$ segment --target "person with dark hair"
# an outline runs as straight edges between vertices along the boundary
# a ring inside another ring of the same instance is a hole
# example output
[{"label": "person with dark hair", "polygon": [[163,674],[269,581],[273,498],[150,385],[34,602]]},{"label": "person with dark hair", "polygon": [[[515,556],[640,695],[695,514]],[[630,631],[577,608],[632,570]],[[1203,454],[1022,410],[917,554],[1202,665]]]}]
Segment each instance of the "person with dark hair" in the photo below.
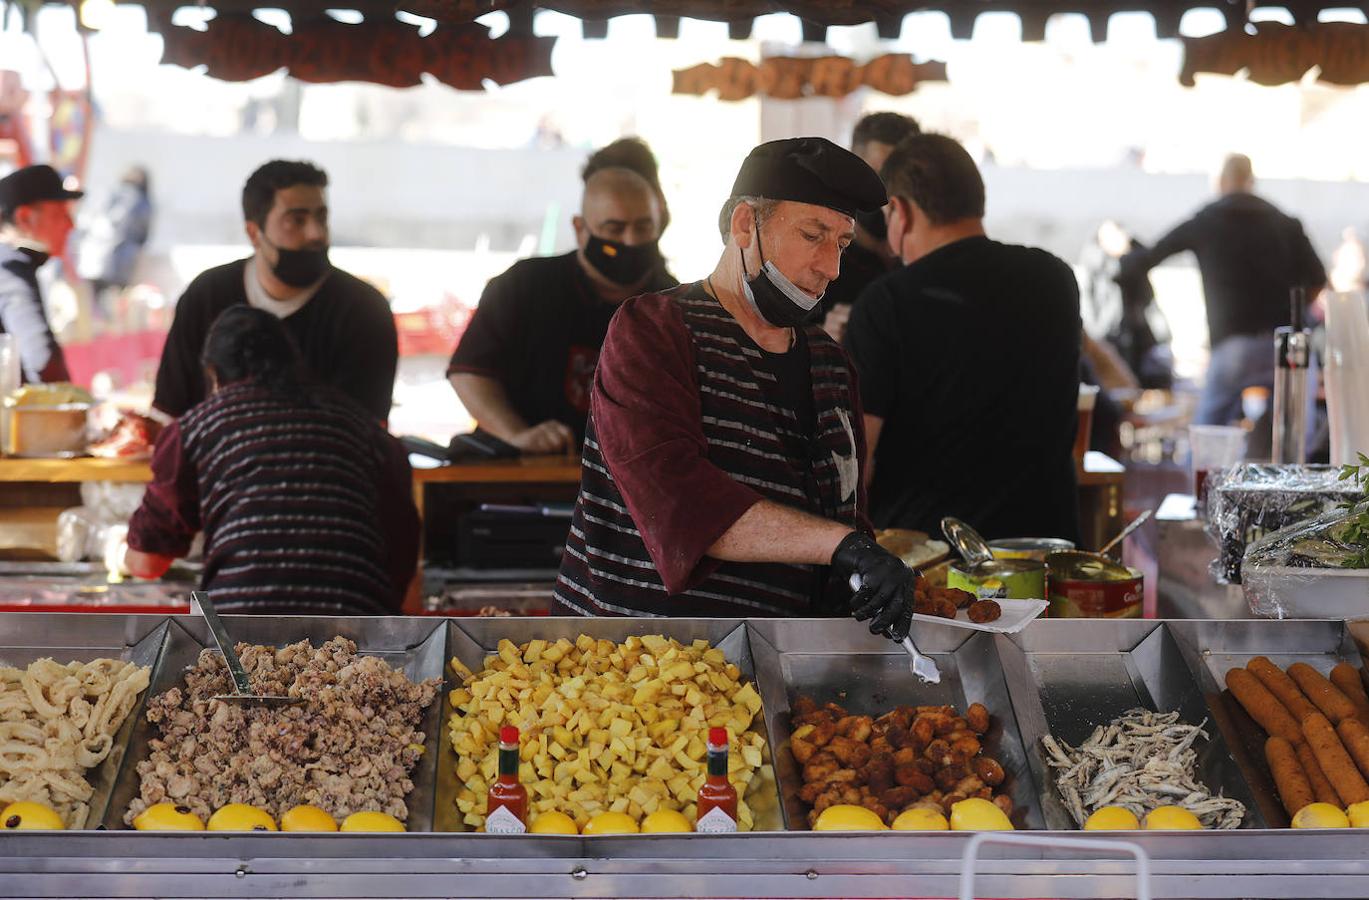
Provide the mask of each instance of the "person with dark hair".
[{"label": "person with dark hair", "polygon": [[1299,220],[1288,215],[1254,193],[1255,177],[1249,157],[1234,153],[1225,159],[1217,182],[1220,196],[1158,240],[1149,251],[1128,257],[1121,267],[1120,278],[1139,278],[1174,254],[1189,251],[1196,255],[1205,296],[1211,358],[1195,418],[1198,424],[1229,424],[1243,417],[1241,397],[1245,387],[1261,386],[1273,391],[1275,358],[1272,348],[1275,328],[1290,324],[1290,297],[1292,288],[1305,288],[1307,300],[1314,299],[1326,282],[1326,271]]},{"label": "person with dark hair", "polygon": [[57,382],[70,380],[65,358],[47,320],[36,272],[52,256],[62,254],[73,225],[68,203],[83,196],[82,191],[68,190],[59,174],[49,166],[40,164],[19,169],[0,179],[0,334],[13,334],[18,347],[21,380],[25,382]]},{"label": "person with dark hair", "polygon": [[1079,537],[1075,464],[1073,457],[1082,332],[1077,281],[1070,266],[1043,250],[998,243],[984,233],[985,188],[975,163],[957,141],[941,135],[922,134],[903,139],[886,161],[881,174],[891,199],[886,209],[889,245],[907,265],[870,284],[853,310],[844,341],[859,375],[869,453],[871,516],[876,527],[899,527],[938,533],[943,516],[962,518],[988,537]]},{"label": "person with dark hair", "polygon": [[848,615],[871,622],[870,631],[901,640],[910,629],[914,573],[870,536],[859,474],[864,446],[854,379],[841,349],[810,319],[853,236],[855,213],[881,208],[887,198],[877,175],[855,155],[821,138],[797,138],[760,144],[744,160],[719,218],[724,247],[714,271],[700,282],[632,298],[621,305],[610,326],[594,381],[583,458],[583,478],[554,594],[559,611],[583,615],[739,616]]},{"label": "person with dark hair", "polygon": [[583,438],[593,374],[610,320],[622,302],[640,293],[666,289],[677,282],[665,269],[658,247],[662,210],[659,192],[644,175],[622,165],[598,168],[586,177],[580,213],[572,218],[578,249],[560,256],[521,260],[487,284],[478,307],[450,360],[447,375],[459,399],[481,429],[528,453],[573,453]]},{"label": "person with dark hair", "polygon": [[[851,308],[866,286],[901,263],[887,245],[884,217],[881,210],[856,217],[856,239],[843,255],[840,275],[829,287],[823,299],[824,328],[839,344],[842,340]],[[921,132],[918,123],[910,116],[888,111],[869,114],[860,119],[853,131],[851,149],[877,173],[893,149],[904,137]]]},{"label": "person with dark hair", "polygon": [[225,611],[279,614],[375,615],[397,614],[417,563],[419,522],[411,491],[412,475],[404,448],[375,421],[374,416],[334,388],[312,382],[286,324],[270,312],[239,304],[220,313],[205,337],[201,363],[211,395],[165,428],[158,438],[152,463],[153,480],[130,522],[125,566],[136,577],[159,578],[176,557],[185,556],[197,531],[205,532],[202,588],[211,591],[217,608]]},{"label": "person with dark hair", "polygon": [[586,183],[597,172],[607,168],[625,168],[635,172],[645,178],[656,193],[660,206],[661,223],[658,234],[663,234],[670,222],[669,207],[660,182],[658,161],[650,147],[641,137],[627,136],[614,141],[592,154],[582,169],[582,180]]},{"label": "person with dark hair", "polygon": [[245,232],[254,250],[253,256],[208,270],[194,279],[179,299],[157,373],[153,408],[171,419],[181,415],[208,395],[199,360],[210,325],[227,309],[241,305],[264,310],[280,318],[300,348],[304,362],[314,378],[341,390],[379,421],[388,420],[398,356],[397,332],[387,299],[371,285],[330,264],[328,253],[330,236],[326,173],[309,162],[274,160],[255,170],[244,185],[241,200]]},{"label": "person with dark hair", "polygon": [[77,274],[90,284],[96,314],[107,317],[118,294],[132,282],[135,266],[150,235],[153,212],[150,193],[150,178],[146,167],[135,165],[126,171],[104,205],[83,229],[77,246],[76,261]]}]

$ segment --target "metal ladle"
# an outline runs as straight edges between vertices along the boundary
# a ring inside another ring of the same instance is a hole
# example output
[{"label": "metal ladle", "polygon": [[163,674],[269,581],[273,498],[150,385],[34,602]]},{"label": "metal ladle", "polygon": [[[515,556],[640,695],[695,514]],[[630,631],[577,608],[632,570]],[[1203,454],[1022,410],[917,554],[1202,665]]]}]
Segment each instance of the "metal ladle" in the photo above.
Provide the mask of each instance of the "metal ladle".
[{"label": "metal ladle", "polygon": [[237,702],[255,705],[274,707],[303,703],[305,698],[270,695],[260,695],[253,693],[249,679],[236,652],[234,643],[226,631],[207,592],[192,591],[191,598],[200,610],[219,650],[225,659],[234,687],[234,694],[214,696],[212,699],[230,702]]}]

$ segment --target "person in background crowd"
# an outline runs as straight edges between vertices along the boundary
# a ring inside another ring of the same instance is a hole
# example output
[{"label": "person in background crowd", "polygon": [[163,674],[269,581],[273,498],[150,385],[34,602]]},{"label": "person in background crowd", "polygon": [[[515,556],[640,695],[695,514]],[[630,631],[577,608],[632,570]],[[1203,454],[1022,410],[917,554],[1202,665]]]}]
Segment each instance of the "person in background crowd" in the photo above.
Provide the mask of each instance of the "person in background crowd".
[{"label": "person in background crowd", "polygon": [[[914,573],[869,536],[859,473],[863,449],[858,398],[845,355],[810,318],[854,236],[854,214],[880,209],[887,198],[877,175],[857,156],[819,137],[762,143],[744,160],[718,221],[725,246],[715,269],[704,281],[627,300],[612,321],[595,377],[584,454],[584,474],[554,595],[559,610],[582,615],[716,616],[781,615],[848,615],[871,620],[870,631],[902,640],[911,622]],[[862,584],[852,597],[852,575]]]},{"label": "person in background crowd", "polygon": [[[855,242],[843,253],[840,275],[829,287],[823,298],[824,328],[835,341],[841,343],[852,306],[867,285],[902,263],[888,248],[883,211],[857,217]],[[851,150],[878,173],[892,150],[904,137],[921,132],[918,123],[910,116],[887,111],[868,114],[860,119],[853,132]]]},{"label": "person in background crowd", "polygon": [[12,334],[17,342],[22,382],[66,382],[70,377],[62,350],[53,334],[47,318],[37,278],[37,270],[51,257],[62,253],[73,225],[68,203],[83,196],[83,192],[66,188],[61,177],[52,167],[40,164],[19,169],[0,180],[0,333]]},{"label": "person in background crowd", "polygon": [[377,615],[398,613],[417,563],[419,520],[412,498],[411,472],[403,447],[378,424],[373,415],[336,389],[310,381],[288,327],[272,313],[239,304],[222,312],[205,337],[202,359],[210,396],[161,431],[152,463],[153,480],[129,524],[126,568],[137,577],[160,578],[175,557],[185,556],[197,531],[206,534],[201,588],[212,591],[216,606],[223,611],[281,614]]},{"label": "person in background crowd", "polygon": [[964,148],[950,137],[922,133],[903,140],[886,161],[881,174],[891,199],[886,209],[889,243],[906,265],[869,285],[853,309],[845,340],[859,377],[870,460],[871,517],[876,527],[900,527],[938,533],[943,516],[960,517],[989,538],[1032,536],[1078,539],[1074,441],[1080,366],[1079,288],[1071,266],[1042,250],[998,243],[984,234],[985,190],[980,173]]},{"label": "person in background crowd", "polygon": [[586,182],[597,172],[607,168],[625,168],[635,172],[647,180],[657,195],[661,212],[660,234],[664,234],[671,220],[668,204],[660,182],[658,161],[649,145],[640,137],[631,136],[618,139],[592,154],[582,170],[582,180]]},{"label": "person in background crowd", "polygon": [[150,235],[153,211],[150,195],[149,173],[145,167],[135,165],[128,169],[104,205],[83,230],[77,245],[76,269],[79,276],[90,283],[96,314],[108,319],[115,297],[132,282],[138,258]]},{"label": "person in background crowd", "polygon": [[583,438],[593,375],[609,322],[622,302],[640,293],[661,290],[676,283],[664,270],[657,243],[663,218],[659,195],[646,178],[631,169],[616,166],[598,169],[586,179],[580,213],[572,218],[578,249],[560,256],[521,260],[487,284],[478,307],[451,358],[447,375],[460,401],[482,429],[529,454],[574,452]]},{"label": "person in background crowd", "polygon": [[1080,265],[1084,272],[1082,303],[1087,333],[1107,342],[1120,358],[1143,389],[1169,389],[1173,383],[1172,355],[1169,345],[1171,334],[1167,319],[1156,304],[1148,273],[1128,267],[1123,275],[1124,261],[1146,254],[1149,250],[1115,220],[1104,220],[1081,256]]},{"label": "person in background crowd", "polygon": [[1225,159],[1218,181],[1219,197],[1160,239],[1148,252],[1128,257],[1121,268],[1121,277],[1136,277],[1177,253],[1191,250],[1198,259],[1206,302],[1211,358],[1195,421],[1201,424],[1228,424],[1242,418],[1241,393],[1247,387],[1262,386],[1272,391],[1275,359],[1271,350],[1274,329],[1290,322],[1290,289],[1304,287],[1310,301],[1326,282],[1326,273],[1300,222],[1254,194],[1255,177],[1249,157],[1235,153]]},{"label": "person in background crowd", "polygon": [[153,408],[168,417],[178,417],[208,396],[200,359],[209,327],[229,307],[250,306],[278,316],[297,343],[311,376],[344,392],[379,421],[388,420],[398,356],[397,330],[386,298],[372,286],[329,263],[328,176],[309,162],[274,160],[258,168],[246,181],[241,195],[245,232],[254,249],[253,256],[210,269],[195,278],[179,299],[157,373]]}]

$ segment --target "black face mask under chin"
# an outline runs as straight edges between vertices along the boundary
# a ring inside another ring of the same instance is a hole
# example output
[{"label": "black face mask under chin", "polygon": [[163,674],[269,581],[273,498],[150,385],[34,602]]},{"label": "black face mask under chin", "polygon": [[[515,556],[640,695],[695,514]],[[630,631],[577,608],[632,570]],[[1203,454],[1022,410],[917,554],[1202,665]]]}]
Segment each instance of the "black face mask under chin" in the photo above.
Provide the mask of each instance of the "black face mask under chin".
[{"label": "black face mask under chin", "polygon": [[770,262],[765,260],[760,241],[760,230],[757,226],[757,248],[762,260],[761,269],[754,278],[748,276],[743,252],[739,246],[739,256],[741,260],[743,292],[752,309],[767,322],[776,327],[792,327],[805,324],[813,319],[821,298],[814,298],[795,285]]},{"label": "black face mask under chin", "polygon": [[272,272],[282,283],[295,288],[306,288],[319,281],[328,271],[329,265],[328,248],[314,249],[286,249],[270,244],[263,235],[262,241],[276,251],[277,261],[272,267]]}]

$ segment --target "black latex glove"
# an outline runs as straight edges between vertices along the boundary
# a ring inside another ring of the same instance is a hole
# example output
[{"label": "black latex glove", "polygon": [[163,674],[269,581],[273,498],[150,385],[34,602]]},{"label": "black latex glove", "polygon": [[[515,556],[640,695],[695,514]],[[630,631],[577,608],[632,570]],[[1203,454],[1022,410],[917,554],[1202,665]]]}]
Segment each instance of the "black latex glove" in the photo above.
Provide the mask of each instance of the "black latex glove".
[{"label": "black latex glove", "polygon": [[853,532],[843,539],[832,556],[831,564],[847,578],[855,573],[862,583],[851,599],[852,616],[859,621],[870,620],[869,631],[874,634],[883,634],[900,643],[909,633],[913,609],[916,574],[895,555],[877,544],[873,539],[863,533]]}]

